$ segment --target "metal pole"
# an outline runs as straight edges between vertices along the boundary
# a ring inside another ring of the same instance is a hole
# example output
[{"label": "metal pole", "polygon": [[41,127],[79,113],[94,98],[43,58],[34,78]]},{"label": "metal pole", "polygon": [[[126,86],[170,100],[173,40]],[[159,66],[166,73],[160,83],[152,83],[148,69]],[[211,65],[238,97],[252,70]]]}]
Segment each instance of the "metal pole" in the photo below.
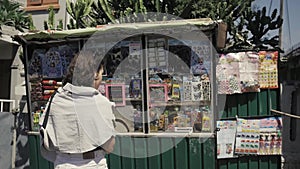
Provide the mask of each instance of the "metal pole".
[{"label": "metal pole", "polygon": [[[282,27],[283,24],[282,24],[279,29],[279,44],[278,44],[280,49],[282,49],[282,29],[283,25]],[[283,19],[283,2],[284,4],[283,0],[280,0],[280,18]]]}]

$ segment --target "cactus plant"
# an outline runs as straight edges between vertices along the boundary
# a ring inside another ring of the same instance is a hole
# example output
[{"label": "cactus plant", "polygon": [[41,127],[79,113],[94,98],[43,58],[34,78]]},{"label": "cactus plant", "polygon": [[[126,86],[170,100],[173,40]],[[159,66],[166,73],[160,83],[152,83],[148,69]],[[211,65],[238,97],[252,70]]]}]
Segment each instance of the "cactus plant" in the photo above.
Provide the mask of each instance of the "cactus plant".
[{"label": "cactus plant", "polygon": [[260,48],[263,49],[268,48],[268,44],[269,45],[274,48],[278,47],[279,36],[277,35],[272,36],[272,37],[268,36],[268,32],[279,29],[282,25],[283,21],[278,14],[278,17],[277,14],[277,9],[274,9],[271,15],[272,16],[267,16],[266,13],[266,7],[264,7],[260,10],[254,11],[249,11],[246,15],[247,24],[246,28],[250,31],[252,36],[248,39],[254,44],[256,44],[256,48]]},{"label": "cactus plant", "polygon": [[[66,1],[67,5],[67,11],[68,13],[74,21],[73,21],[75,28],[84,28],[89,27],[92,22],[93,22],[93,18],[90,17],[91,10],[92,8],[93,0],[78,0],[74,2],[73,2],[69,0]],[[67,26],[71,28],[73,27],[71,26]]]}]

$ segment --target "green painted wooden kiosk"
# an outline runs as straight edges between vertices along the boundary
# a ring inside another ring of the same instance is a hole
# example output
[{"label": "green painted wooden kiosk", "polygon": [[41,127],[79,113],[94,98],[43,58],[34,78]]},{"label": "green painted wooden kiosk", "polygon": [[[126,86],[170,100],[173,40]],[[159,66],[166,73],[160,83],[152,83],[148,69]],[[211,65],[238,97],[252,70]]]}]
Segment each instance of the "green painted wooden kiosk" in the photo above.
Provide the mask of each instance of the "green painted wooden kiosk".
[{"label": "green painted wooden kiosk", "polygon": [[[218,95],[216,94],[215,75],[216,46],[220,22],[209,19],[194,19],[192,20],[168,21],[161,22],[106,25],[98,28],[58,31],[46,31],[15,36],[15,40],[22,44],[24,54],[23,58],[26,72],[26,90],[28,98],[28,108],[30,123],[28,135],[30,146],[30,169],[52,169],[54,165],[41,157],[39,146],[40,146],[37,118],[47,100],[50,91],[45,92],[44,83],[51,83],[58,87],[68,64],[68,57],[81,50],[91,50],[100,45],[100,53],[105,51],[107,74],[102,90],[106,96],[117,103],[119,125],[121,132],[117,135],[115,148],[112,154],[107,155],[109,169],[212,169],[216,168],[225,169],[276,169],[281,167],[281,157],[277,155],[269,156],[242,156],[237,158],[217,160],[216,153],[215,123],[221,112],[221,119],[232,119],[237,115],[241,117],[262,117],[270,115],[270,108],[278,109],[279,90],[275,89],[265,89],[258,93],[251,93],[227,95],[222,110],[218,106]],[[206,62],[207,73],[191,72],[199,80],[190,80],[191,84],[201,85],[208,84],[209,97],[203,88],[199,88],[201,95],[188,98],[181,86],[193,87],[183,81],[188,78],[184,73],[189,74],[193,66],[198,60],[192,57],[203,54],[202,61]],[[121,56],[121,61],[128,59],[127,62],[138,65],[134,73],[123,80],[118,79],[122,72],[132,67],[125,64],[120,69],[118,77],[114,77],[118,71],[113,64],[122,65],[114,62]],[[202,112],[201,118],[205,117],[208,121],[206,127],[201,123],[197,128],[197,120],[193,119],[190,112]],[[140,88],[134,94],[131,84],[132,80],[140,80]],[[47,62],[41,59],[57,55],[65,57],[60,60],[51,59]],[[157,96],[150,91],[158,91],[163,93]],[[176,91],[176,87],[181,91],[179,95],[171,91]],[[129,112],[130,119],[121,116]],[[52,62],[59,66],[50,67]],[[176,112],[176,118],[169,116]],[[192,121],[186,122],[186,116]],[[119,91],[119,96],[112,93]]]}]

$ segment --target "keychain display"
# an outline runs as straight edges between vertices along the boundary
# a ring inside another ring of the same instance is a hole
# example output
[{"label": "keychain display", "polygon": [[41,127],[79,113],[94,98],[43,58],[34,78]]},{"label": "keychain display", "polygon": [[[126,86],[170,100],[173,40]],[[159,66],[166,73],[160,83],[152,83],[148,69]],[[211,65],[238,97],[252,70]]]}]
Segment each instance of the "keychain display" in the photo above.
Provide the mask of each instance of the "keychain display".
[{"label": "keychain display", "polygon": [[260,87],[258,78],[259,72],[259,57],[257,53],[255,52],[241,52],[240,55],[239,69],[240,75],[241,91],[244,92],[260,92]]},{"label": "keychain display", "polygon": [[61,59],[62,65],[62,67],[63,71],[62,69],[63,74],[66,74],[67,72],[68,67],[72,59],[77,51],[73,48],[75,47],[71,48],[73,47],[69,45],[61,45],[63,46],[59,46],[58,49]]},{"label": "keychain display", "polygon": [[258,52],[241,52],[235,53],[221,54],[216,68],[217,85],[219,94],[229,94],[249,92],[260,92],[260,88],[278,88],[278,72],[277,67],[278,51],[274,51],[270,52],[266,51],[262,51]]},{"label": "keychain display", "polygon": [[259,69],[259,83],[261,88],[278,88],[278,70],[277,65],[278,55],[278,51],[272,52],[262,51],[260,52],[259,53],[259,58],[260,62]]},{"label": "keychain display", "polygon": [[130,80],[129,94],[131,98],[141,98],[142,83],[141,79],[137,78],[132,78],[131,82]]},{"label": "keychain display", "polygon": [[172,98],[175,99],[180,99],[180,85],[178,84],[173,84],[172,87]]},{"label": "keychain display", "polygon": [[237,127],[236,142],[236,146],[235,153],[238,154],[257,154],[259,149],[259,134],[260,124],[260,120],[250,120],[237,118]]},{"label": "keychain display", "polygon": [[59,51],[57,47],[52,47],[46,52],[45,56],[42,61],[43,69],[43,77],[52,78],[62,78],[63,74],[63,67],[61,57]]},{"label": "keychain display", "polygon": [[29,62],[29,68],[28,72],[31,78],[37,78],[42,76],[42,70],[43,62],[42,64],[43,59],[45,56],[46,50],[44,49],[35,49],[33,52],[32,56]]},{"label": "keychain display", "polygon": [[221,56],[218,63],[216,68],[217,72],[216,76],[217,80],[218,93],[221,94],[228,94],[241,93],[240,79],[239,64],[239,60],[236,55],[237,54],[230,54],[232,53],[225,55],[221,55]]},{"label": "keychain display", "polygon": [[282,154],[282,117],[267,117],[269,118],[255,119],[245,119],[237,118],[237,124],[235,152],[237,154],[247,154],[270,155],[278,155]]},{"label": "keychain display", "polygon": [[282,150],[282,136],[281,132],[282,128],[282,118],[280,117],[269,117],[271,118],[266,118],[261,120],[260,125],[260,137],[259,141],[260,145],[259,150],[259,154],[264,155],[272,155],[281,154]]},{"label": "keychain display", "polygon": [[211,56],[210,45],[209,41],[187,41],[186,43],[191,45],[192,52],[191,55],[191,71],[194,75],[198,75],[201,76],[205,74],[208,75],[210,74],[210,58]]},{"label": "keychain display", "polygon": [[150,39],[148,43],[148,47],[149,47],[147,51],[148,53],[148,62],[149,68],[154,68],[163,72],[167,72],[168,59],[167,54],[165,48],[166,48],[165,43],[165,39]]},{"label": "keychain display", "polygon": [[192,86],[193,88],[192,83],[191,81],[184,81],[183,84],[183,100],[186,101],[192,101]]}]

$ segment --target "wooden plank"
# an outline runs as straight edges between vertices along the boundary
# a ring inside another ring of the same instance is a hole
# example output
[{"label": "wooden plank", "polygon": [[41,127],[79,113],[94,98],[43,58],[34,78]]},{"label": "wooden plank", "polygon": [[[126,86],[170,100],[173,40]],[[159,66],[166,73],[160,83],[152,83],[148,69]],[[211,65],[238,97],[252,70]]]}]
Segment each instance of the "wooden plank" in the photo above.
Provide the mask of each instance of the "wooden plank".
[{"label": "wooden plank", "polygon": [[268,94],[267,90],[264,89],[264,91],[262,88],[261,92],[258,93],[258,101],[259,105],[258,106],[259,110],[259,114],[260,116],[264,116],[268,114]]},{"label": "wooden plank", "polygon": [[267,156],[259,156],[259,169],[269,169],[269,161]]},{"label": "wooden plank", "polygon": [[246,157],[240,157],[238,163],[238,168],[241,169],[248,169],[248,156],[244,156]]},{"label": "wooden plank", "polygon": [[[163,152],[162,151],[161,158],[162,168],[165,169],[173,169],[175,168],[174,155],[174,146],[172,138],[161,138],[161,150],[165,150],[168,149],[167,151]],[[171,147],[169,146],[172,145]]]},{"label": "wooden plank", "polygon": [[272,89],[274,90],[270,90],[270,107],[273,109],[277,110],[279,109],[278,100],[279,99],[278,96],[279,98],[278,93],[279,93],[279,89]]},{"label": "wooden plank", "polygon": [[218,160],[218,165],[217,169],[228,169],[227,166],[229,160],[227,159],[222,159]]},{"label": "wooden plank", "polygon": [[202,169],[203,169],[203,163],[202,156],[203,158],[202,151],[202,143],[200,143],[199,138],[188,138],[189,152],[189,165],[191,169],[193,168]]},{"label": "wooden plank", "polygon": [[138,137],[134,137],[136,138],[133,138],[134,147],[135,161],[135,168],[137,169],[141,168],[146,169],[148,168],[147,159],[147,146],[146,139],[144,138]]},{"label": "wooden plank", "polygon": [[258,161],[258,156],[249,156],[249,169],[258,169],[259,166]]},{"label": "wooden plank", "polygon": [[248,113],[248,106],[247,93],[239,95],[236,95],[238,110],[237,109],[238,113],[238,116],[241,117],[247,117]]},{"label": "wooden plank", "polygon": [[37,145],[37,140],[36,136],[32,135],[28,135],[29,145],[29,157],[30,157],[29,161],[30,165],[30,169],[39,169],[38,162],[37,146],[38,144]]},{"label": "wooden plank", "polygon": [[151,169],[161,169],[160,151],[160,139],[157,137],[149,137],[147,140],[148,156],[148,168]]},{"label": "wooden plank", "polygon": [[39,136],[37,136],[37,140],[38,138],[37,143],[38,143],[37,145],[37,149],[38,163],[39,169],[49,169],[51,165],[50,162],[43,158],[41,154],[39,144],[40,146],[39,140]]},{"label": "wooden plank", "polygon": [[122,165],[122,162],[120,149],[121,145],[120,141],[120,137],[116,137],[116,140],[113,152],[109,154],[108,158],[107,162],[108,160],[109,165],[108,165],[110,169],[120,169]]},{"label": "wooden plank", "polygon": [[226,100],[226,104],[228,109],[227,110],[228,116],[229,118],[233,118],[238,114],[237,105],[236,95],[228,95]]},{"label": "wooden plank", "polygon": [[257,116],[259,114],[258,107],[258,93],[254,92],[255,93],[249,93],[247,94],[248,106],[248,115],[251,116]]},{"label": "wooden plank", "polygon": [[180,169],[189,168],[188,165],[188,156],[189,158],[188,151],[188,147],[187,143],[188,143],[186,138],[181,138],[177,137],[173,139],[176,145],[175,148],[175,155],[176,169]]},{"label": "wooden plank", "polygon": [[203,164],[204,168],[213,168],[211,169],[215,168],[216,161],[215,148],[215,139],[210,138],[206,140],[203,144]]},{"label": "wooden plank", "polygon": [[269,156],[269,169],[277,169],[281,168],[281,156],[277,156],[273,155],[275,156]]},{"label": "wooden plank", "polygon": [[235,158],[233,159],[228,159],[228,169],[239,169],[238,166],[238,162],[239,164],[238,159],[239,158]]},{"label": "wooden plank", "polygon": [[123,136],[121,137],[120,138],[121,147],[122,161],[122,168],[125,169],[135,169],[134,160],[134,150],[132,138],[129,136]]}]

